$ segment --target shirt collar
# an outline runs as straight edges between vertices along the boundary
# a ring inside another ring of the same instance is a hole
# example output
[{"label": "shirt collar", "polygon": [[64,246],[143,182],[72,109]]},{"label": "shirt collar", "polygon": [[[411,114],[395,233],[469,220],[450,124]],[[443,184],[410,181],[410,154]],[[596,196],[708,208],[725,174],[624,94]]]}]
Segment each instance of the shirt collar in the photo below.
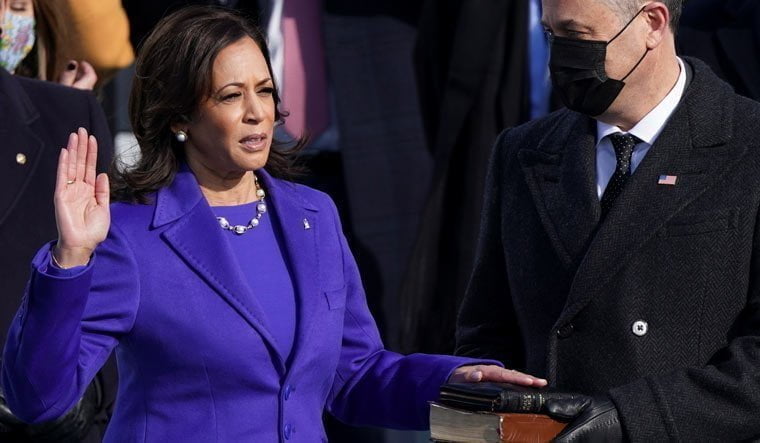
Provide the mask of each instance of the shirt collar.
[{"label": "shirt collar", "polygon": [[[681,72],[675,85],[662,101],[641,120],[628,132],[649,145],[653,145],[655,141],[662,131],[666,123],[677,107],[685,90],[686,82],[686,69],[681,59],[677,58]],[[597,144],[602,141],[605,137],[615,133],[624,133],[619,127],[599,121],[597,121]]]}]

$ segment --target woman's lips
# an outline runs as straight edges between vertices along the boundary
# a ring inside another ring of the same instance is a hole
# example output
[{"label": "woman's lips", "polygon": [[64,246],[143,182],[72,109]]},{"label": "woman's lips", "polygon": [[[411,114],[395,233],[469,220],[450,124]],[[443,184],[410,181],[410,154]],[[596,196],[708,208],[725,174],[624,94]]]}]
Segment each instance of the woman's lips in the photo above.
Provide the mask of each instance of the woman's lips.
[{"label": "woman's lips", "polygon": [[267,137],[265,134],[254,134],[243,138],[240,141],[241,145],[250,151],[258,151],[262,150],[266,147],[266,143]]}]

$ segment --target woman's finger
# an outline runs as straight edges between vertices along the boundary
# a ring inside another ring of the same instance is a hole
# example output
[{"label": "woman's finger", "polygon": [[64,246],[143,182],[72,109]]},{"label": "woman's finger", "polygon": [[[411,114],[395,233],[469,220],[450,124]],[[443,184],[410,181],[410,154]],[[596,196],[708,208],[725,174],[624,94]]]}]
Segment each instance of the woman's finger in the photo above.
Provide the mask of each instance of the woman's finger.
[{"label": "woman's finger", "polygon": [[504,382],[528,386],[537,386],[539,387],[547,385],[547,381],[543,379],[517,371],[502,368],[495,366],[485,366],[480,369],[483,373],[482,381]]},{"label": "woman's finger", "polygon": [[67,177],[67,181],[72,181],[76,179],[76,159],[79,141],[79,137],[77,133],[71,133],[68,140],[67,149],[67,160],[66,167]]},{"label": "woman's finger", "polygon": [[110,199],[109,180],[107,174],[102,173],[97,176],[95,187],[95,195],[98,206],[104,206],[107,208],[110,203]]},{"label": "woman's finger", "polygon": [[504,382],[521,385],[528,386],[542,387],[547,385],[547,380],[536,377],[513,370],[506,369],[493,365],[474,365],[461,367],[456,370],[452,376],[450,381],[455,382]]},{"label": "woman's finger", "polygon": [[77,149],[76,168],[76,174],[75,179],[84,181],[85,177],[86,163],[88,147],[88,134],[86,129],[80,127],[78,130],[78,137],[79,137]]},{"label": "woman's finger", "polygon": [[58,79],[58,83],[67,86],[72,86],[75,80],[77,75],[77,70],[78,64],[75,60],[70,60],[67,65],[64,71],[60,74]]},{"label": "woman's finger", "polygon": [[96,72],[92,66],[86,61],[81,61],[79,64],[74,82],[70,85],[78,89],[87,90],[92,90],[97,82],[98,78]]},{"label": "woman's finger", "polygon": [[91,134],[88,138],[88,145],[86,161],[86,168],[85,172],[84,181],[89,184],[95,187],[97,158],[98,146],[96,138]]},{"label": "woman's finger", "polygon": [[56,182],[55,193],[60,193],[65,189],[68,178],[68,156],[69,154],[67,149],[63,148],[60,150],[59,157],[56,178]]}]

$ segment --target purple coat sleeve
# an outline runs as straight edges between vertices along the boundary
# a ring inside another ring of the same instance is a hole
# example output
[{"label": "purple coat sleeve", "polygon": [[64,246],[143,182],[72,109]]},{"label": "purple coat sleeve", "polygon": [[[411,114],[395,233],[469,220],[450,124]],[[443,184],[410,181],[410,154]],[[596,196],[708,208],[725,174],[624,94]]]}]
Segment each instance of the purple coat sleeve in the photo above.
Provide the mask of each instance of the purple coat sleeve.
[{"label": "purple coat sleeve", "polygon": [[[75,404],[116,345],[120,335],[128,331],[134,322],[138,302],[139,282],[135,263],[130,251],[118,234],[118,229],[112,226],[108,239],[100,245],[87,266],[71,274],[48,269],[51,245],[44,246],[36,255],[32,264],[32,273],[20,308],[11,326],[3,353],[2,384],[9,407],[20,418],[29,423],[39,423],[59,417]],[[93,274],[98,272],[110,272],[109,278],[95,280],[108,282],[100,286],[92,286]]]},{"label": "purple coat sleeve", "polygon": [[460,366],[474,364],[490,364],[502,366],[500,362],[488,360],[475,360],[461,357],[421,354],[403,355],[385,350],[374,320],[368,308],[358,268],[342,233],[337,211],[331,201],[342,249],[344,271],[347,287],[344,325],[341,355],[328,402],[328,411],[341,421],[356,425],[425,430],[429,428],[429,402],[437,399],[440,386],[446,382],[454,370]]}]

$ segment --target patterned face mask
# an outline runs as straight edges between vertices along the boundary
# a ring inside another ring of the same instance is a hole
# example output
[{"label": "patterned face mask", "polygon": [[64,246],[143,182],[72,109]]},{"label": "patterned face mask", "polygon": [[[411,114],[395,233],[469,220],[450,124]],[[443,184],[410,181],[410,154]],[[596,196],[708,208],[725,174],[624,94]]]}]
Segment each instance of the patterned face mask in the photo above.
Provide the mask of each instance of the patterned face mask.
[{"label": "patterned face mask", "polygon": [[35,21],[33,17],[28,17],[17,14],[6,12],[2,26],[2,34],[0,37],[0,66],[13,73],[18,65],[29,53],[33,48],[35,41]]}]

